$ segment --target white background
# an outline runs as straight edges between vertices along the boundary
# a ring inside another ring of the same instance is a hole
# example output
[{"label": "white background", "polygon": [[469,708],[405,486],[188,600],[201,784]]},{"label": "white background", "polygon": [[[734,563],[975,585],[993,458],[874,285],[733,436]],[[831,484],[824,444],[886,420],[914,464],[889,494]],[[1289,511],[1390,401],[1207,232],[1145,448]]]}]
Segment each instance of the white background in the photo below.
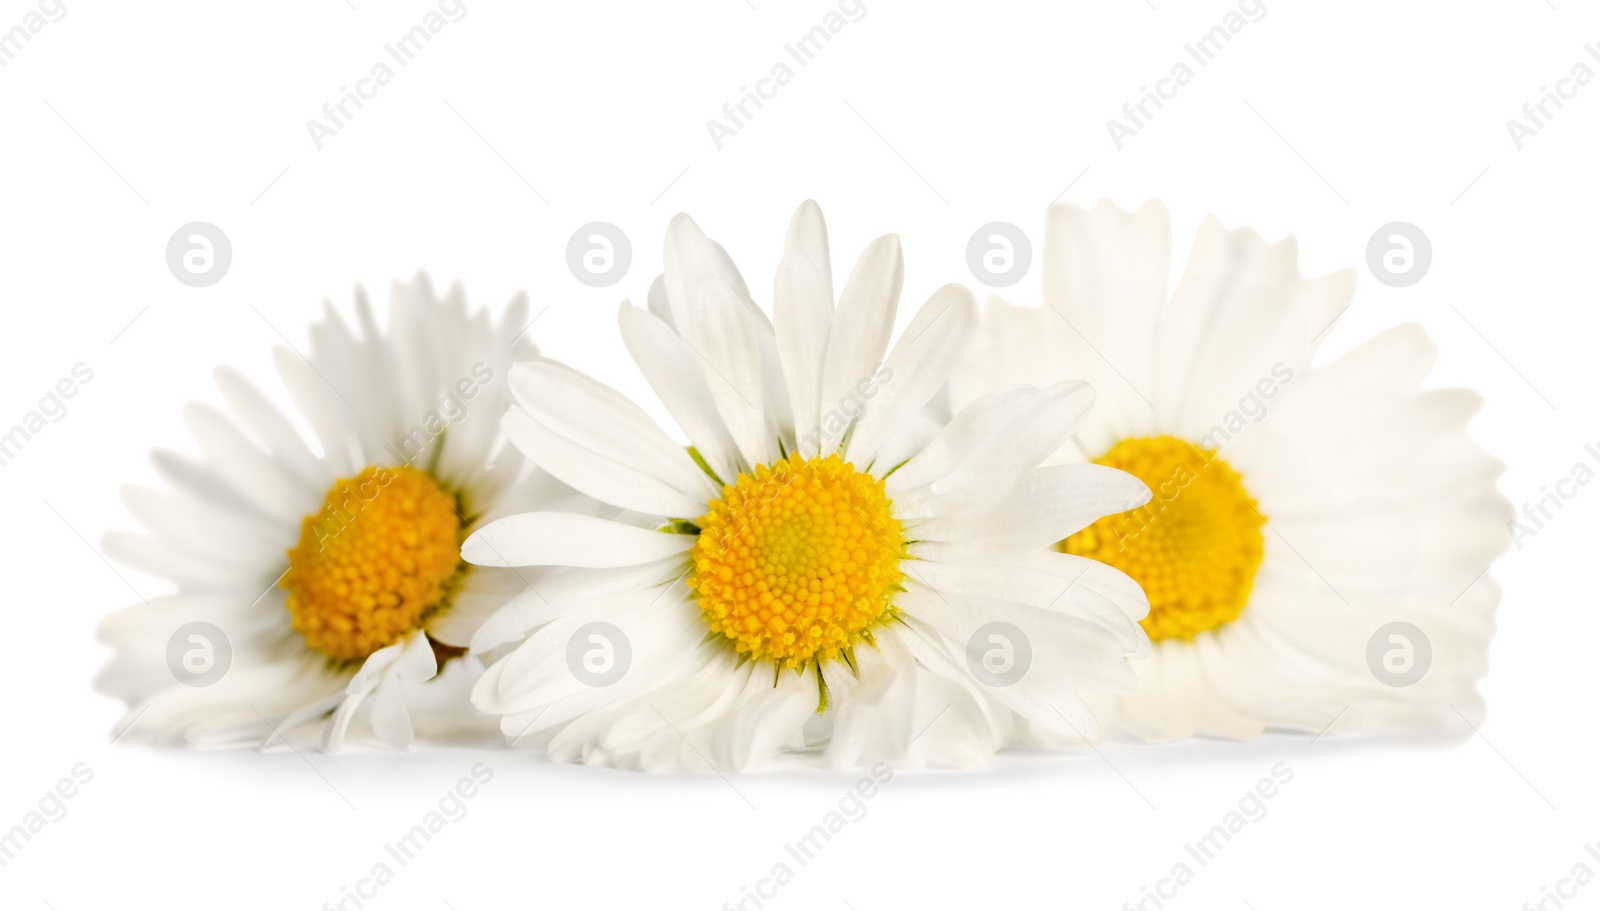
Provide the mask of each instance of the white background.
[{"label": "white background", "polygon": [[[614,331],[617,302],[644,299],[670,215],[687,210],[735,256],[759,297],[766,298],[790,211],[809,195],[825,207],[839,272],[874,235],[902,234],[909,302],[968,275],[964,246],[978,224],[1005,219],[1037,235],[1048,202],[1167,200],[1180,257],[1204,214],[1299,240],[1305,273],[1361,268],[1355,304],[1326,340],[1331,355],[1396,322],[1421,321],[1443,349],[1432,383],[1479,387],[1488,400],[1474,434],[1509,465],[1501,488],[1519,507],[1568,474],[1600,432],[1593,403],[1598,87],[1590,84],[1518,152],[1504,123],[1582,59],[1600,16],[1569,0],[1472,4],[1274,1],[1120,152],[1104,126],[1232,7],[1221,1],[935,4],[875,0],[719,152],[704,126],[831,8],[824,2],[494,4],[475,0],[319,152],[304,126],[431,8],[425,2],[118,3],[66,0],[67,9],[0,70],[0,242],[5,288],[0,424],[11,425],[80,360],[95,372],[66,415],[0,470],[0,550],[6,565],[0,670],[6,725],[0,828],[9,828],[79,761],[95,778],[0,874],[5,908],[319,908],[361,877],[477,761],[493,767],[494,780],[368,907],[470,911],[539,906],[718,908],[758,881],[846,790],[849,776],[655,777],[546,764],[525,753],[188,754],[106,743],[120,708],[88,686],[107,653],[91,639],[100,616],[164,586],[96,555],[104,531],[129,525],[117,488],[154,479],[144,454],[156,444],[188,451],[178,407],[193,398],[216,402],[211,367],[231,362],[273,389],[268,352],[286,339],[299,346],[324,297],[346,306],[356,282],[384,297],[389,280],[426,267],[441,286],[461,278],[472,302],[500,305],[521,287],[547,312],[532,330],[543,350],[649,400]],[[1483,730],[1442,748],[1326,737],[1105,749],[1102,756],[1012,759],[983,774],[899,775],[768,907],[873,910],[930,906],[1119,908],[1153,884],[1279,760],[1294,780],[1168,907],[1273,910],[1352,907],[1519,908],[1567,873],[1597,838],[1592,694],[1600,619],[1591,582],[1600,493],[1583,490],[1546,529],[1495,567],[1504,588]],[[166,269],[164,246],[177,226],[200,219],[221,226],[234,244],[231,271],[211,288],[186,288]],[[1433,241],[1432,271],[1409,289],[1383,287],[1364,268],[1368,236],[1394,219],[1418,224]],[[565,242],[577,226],[601,219],[633,239],[633,270],[612,288],[586,288],[565,269]],[[1037,303],[1038,263],[1009,299]],[[0,29],[19,23],[32,4],[4,0]]]}]

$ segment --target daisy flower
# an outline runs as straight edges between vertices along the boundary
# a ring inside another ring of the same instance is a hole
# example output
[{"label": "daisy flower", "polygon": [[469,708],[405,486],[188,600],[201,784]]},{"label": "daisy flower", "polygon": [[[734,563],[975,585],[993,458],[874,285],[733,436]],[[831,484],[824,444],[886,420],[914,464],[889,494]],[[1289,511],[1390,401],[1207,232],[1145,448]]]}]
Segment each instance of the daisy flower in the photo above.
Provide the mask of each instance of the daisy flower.
[{"label": "daisy flower", "polygon": [[[482,728],[465,699],[481,665],[464,650],[481,621],[526,584],[513,572],[464,565],[459,544],[479,522],[563,495],[549,479],[525,478],[524,458],[504,442],[497,425],[508,403],[505,378],[512,360],[533,357],[526,300],[519,295],[495,324],[484,310],[469,313],[458,285],[439,298],[421,273],[410,284],[394,283],[386,330],[380,329],[358,288],[355,329],[331,309],[312,329],[309,357],[280,346],[274,353],[279,375],[315,438],[315,447],[268,398],[235,370],[220,367],[215,376],[230,413],[193,403],[184,414],[202,456],[198,461],[158,450],[152,458],[171,490],[128,487],[125,502],[148,531],[108,535],[107,548],[123,562],[172,580],[177,591],[119,611],[102,622],[98,636],[115,651],[96,685],[129,705],[121,728],[155,742],[264,745],[302,724],[326,717],[322,746],[336,751],[355,722],[390,746],[406,746],[418,725],[433,736],[462,737]],[[427,709],[414,718],[406,702]]]},{"label": "daisy flower", "polygon": [[1165,209],[1154,201],[1133,214],[1103,202],[1090,212],[1064,205],[1049,210],[1043,247],[1043,308],[1025,308],[990,299],[980,341],[952,386],[952,402],[973,400],[1006,383],[1085,378],[1100,391],[1100,404],[1050,462],[1121,467],[1144,480],[1154,492],[1150,504],[1063,537],[1058,549],[1121,567],[1144,587],[1151,608],[1141,623],[1153,642],[1152,656],[1138,664],[1139,691],[1118,701],[1119,724],[1142,738],[1167,739],[1203,734],[1248,738],[1270,727],[1306,730],[1437,727],[1483,714],[1475,683],[1484,673],[1498,590],[1484,571],[1506,547],[1510,505],[1494,489],[1502,465],[1470,440],[1466,428],[1481,399],[1469,390],[1420,388],[1436,352],[1423,330],[1413,324],[1390,329],[1324,366],[1311,363],[1320,341],[1352,300],[1353,271],[1311,280],[1300,276],[1294,239],[1270,245],[1250,230],[1227,230],[1212,218],[1204,223],[1168,302],[1169,221]]},{"label": "daisy flower", "polygon": [[644,311],[624,302],[619,315],[623,342],[689,443],[678,442],[622,394],[557,362],[538,360],[512,368],[507,435],[546,471],[615,510],[606,518],[541,511],[491,522],[467,541],[463,552],[471,563],[557,567],[482,627],[474,648],[512,648],[476,683],[472,703],[559,759],[634,768],[728,771],[787,764],[967,766],[984,762],[1025,723],[1071,739],[1097,732],[1080,693],[1130,689],[1129,659],[1147,647],[1136,621],[1147,608],[1136,586],[1117,570],[1081,557],[1037,552],[1043,545],[1148,499],[1146,487],[1126,473],[1092,464],[1039,468],[1090,406],[1092,392],[1080,381],[996,390],[945,422],[924,407],[945,383],[977,322],[972,295],[954,284],[934,293],[890,348],[903,271],[898,239],[886,235],[868,246],[836,299],[821,210],[808,201],[793,217],[774,289],[773,323],[759,310],[729,257],[685,215],[670,222],[664,268]]}]

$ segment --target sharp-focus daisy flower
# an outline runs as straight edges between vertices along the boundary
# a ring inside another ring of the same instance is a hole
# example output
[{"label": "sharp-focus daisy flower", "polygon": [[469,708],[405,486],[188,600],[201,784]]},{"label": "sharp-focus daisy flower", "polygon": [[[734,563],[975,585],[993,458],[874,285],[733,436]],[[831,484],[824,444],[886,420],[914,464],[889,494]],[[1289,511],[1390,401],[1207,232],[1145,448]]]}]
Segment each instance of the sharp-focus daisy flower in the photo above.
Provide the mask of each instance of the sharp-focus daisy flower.
[{"label": "sharp-focus daisy flower", "polygon": [[903,271],[898,239],[886,235],[869,246],[835,300],[825,227],[818,207],[806,202],[793,217],[774,292],[774,327],[755,304],[727,254],[684,215],[673,220],[665,244],[665,273],[651,290],[648,312],[624,303],[618,316],[627,348],[690,444],[675,441],[637,406],[612,389],[556,362],[540,360],[513,368],[507,434],[520,449],[566,484],[616,509],[608,518],[539,511],[489,524],[467,541],[463,553],[474,563],[560,567],[483,626],[474,648],[516,646],[477,682],[472,702],[559,759],[641,768],[727,771],[791,762],[790,754],[822,751],[833,765],[982,763],[1024,723],[1070,739],[1096,732],[1080,692],[1127,691],[1134,678],[1126,660],[1147,648],[1135,621],[1146,609],[1137,587],[1119,571],[1087,559],[1036,551],[1100,518],[1146,501],[1148,490],[1126,473],[1098,466],[1038,467],[1090,407],[1091,391],[1080,382],[996,390],[945,423],[927,418],[924,407],[947,380],[976,323],[971,294],[952,284],[934,294],[890,348]]},{"label": "sharp-focus daisy flower", "polygon": [[1088,462],[1121,468],[1145,480],[1155,495],[1146,507],[1102,520],[1062,540],[1058,549],[1120,567],[1143,585],[1151,606],[1142,624],[1154,643],[1151,657],[1138,664],[1139,691],[1120,700],[1119,723],[1138,735],[1159,740],[1203,733],[1244,738],[1272,728],[1435,727],[1482,714],[1474,683],[1483,675],[1498,591],[1483,571],[1506,546],[1510,507],[1493,486],[1502,466],[1470,440],[1466,428],[1481,399],[1469,390],[1419,388],[1436,354],[1424,331],[1413,325],[1394,327],[1327,365],[1310,365],[1320,339],[1350,303],[1355,277],[1348,271],[1313,280],[1300,277],[1293,238],[1269,245],[1256,234],[1207,220],[1168,302],[1169,225],[1166,210],[1155,202],[1132,214],[1104,202],[1089,212],[1065,205],[1050,209],[1043,248],[1043,308],[1025,308],[992,299],[970,364],[951,385],[956,405],[1006,383],[1088,379],[1100,393],[1099,405],[1051,462]]},{"label": "sharp-focus daisy flower", "polygon": [[130,705],[123,724],[132,738],[208,744],[265,743],[301,724],[328,716],[323,748],[338,749],[354,721],[390,746],[410,743],[415,729],[444,738],[459,738],[483,727],[465,698],[481,666],[464,652],[480,622],[525,584],[515,573],[463,564],[459,545],[478,522],[534,507],[562,490],[542,475],[527,476],[524,459],[499,433],[510,363],[533,356],[526,300],[519,296],[495,324],[486,311],[468,312],[458,285],[440,299],[421,274],[410,284],[394,284],[387,328],[380,330],[359,290],[355,330],[331,309],[312,329],[308,358],[280,346],[274,353],[279,374],[316,440],[313,448],[281,411],[236,371],[221,367],[215,376],[231,414],[193,403],[184,415],[202,454],[200,462],[158,451],[154,464],[174,488],[165,492],[130,486],[127,504],[149,533],[109,535],[107,545],[121,560],[174,581],[177,592],[126,609],[104,620],[99,637],[116,650],[97,685]]}]

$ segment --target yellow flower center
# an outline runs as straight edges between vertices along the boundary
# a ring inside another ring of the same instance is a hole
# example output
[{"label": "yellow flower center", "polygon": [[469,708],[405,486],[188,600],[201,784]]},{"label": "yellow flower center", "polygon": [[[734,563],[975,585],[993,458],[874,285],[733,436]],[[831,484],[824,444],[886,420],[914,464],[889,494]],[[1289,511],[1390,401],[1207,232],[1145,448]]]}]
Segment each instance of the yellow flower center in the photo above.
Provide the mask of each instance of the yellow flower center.
[{"label": "yellow flower center", "polygon": [[1245,607],[1263,555],[1263,517],[1243,485],[1241,476],[1212,451],[1170,436],[1123,439],[1095,462],[1131,473],[1152,489],[1152,500],[1143,507],[1101,519],[1060,543],[1061,550],[1110,564],[1140,582],[1151,604],[1148,616],[1140,623],[1152,640],[1188,639],[1236,620]]},{"label": "yellow flower center", "polygon": [[816,660],[835,658],[858,641],[870,639],[870,627],[893,616],[892,593],[901,590],[900,561],[906,558],[902,528],[891,512],[883,481],[857,470],[836,455],[805,460],[796,454],[769,466],[757,466],[754,477],[741,473],[698,521],[700,532],[691,552],[693,564],[688,580],[711,630],[725,637],[740,654],[794,668]]},{"label": "yellow flower center", "polygon": [[338,660],[359,660],[398,640],[444,604],[462,567],[460,556],[463,527],[456,498],[442,489],[426,472],[410,467],[382,468],[369,466],[356,476],[334,482],[320,511],[304,518],[299,543],[288,552],[290,566],[279,585],[288,591],[287,604],[294,629],[301,633],[309,647]]}]

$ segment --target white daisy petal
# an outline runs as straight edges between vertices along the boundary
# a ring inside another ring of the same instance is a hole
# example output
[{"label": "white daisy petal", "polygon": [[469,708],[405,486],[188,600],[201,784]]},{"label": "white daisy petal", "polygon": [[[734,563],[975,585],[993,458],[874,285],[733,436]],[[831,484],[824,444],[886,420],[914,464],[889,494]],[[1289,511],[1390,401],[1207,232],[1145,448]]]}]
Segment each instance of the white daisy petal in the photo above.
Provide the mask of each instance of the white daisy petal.
[{"label": "white daisy petal", "polygon": [[627,456],[628,462],[617,461],[542,424],[520,408],[512,408],[502,420],[508,438],[540,467],[582,493],[615,506],[663,516],[684,517],[697,515],[704,509],[704,501],[661,476],[685,477],[682,465],[673,463],[680,457],[694,468],[682,447],[674,445],[671,449],[657,449],[646,453],[648,465],[635,465],[637,453]]},{"label": "white daisy petal", "polygon": [[[655,594],[646,590],[630,598],[576,615],[559,618],[539,628],[506,657],[491,665],[473,689],[472,704],[481,711],[497,714],[550,708],[542,723],[549,726],[565,723],[595,708],[627,700],[657,686],[662,679],[674,679],[692,658],[697,644],[704,639],[704,629],[689,606],[656,599]],[[596,685],[594,678],[582,676],[568,660],[576,638],[578,660],[594,649],[610,649],[614,661],[623,642],[608,640],[602,632],[583,634],[584,627],[601,622],[620,632],[631,657],[621,678],[606,685]]]},{"label": "white daisy petal", "polygon": [[429,639],[453,649],[468,649],[476,635],[488,620],[529,587],[528,575],[537,575],[537,571],[524,571],[475,566],[462,574],[452,595],[450,609],[437,612],[425,620],[424,627]]},{"label": "white daisy petal", "polygon": [[[206,554],[169,548],[162,540],[150,535],[114,531],[105,534],[104,548],[119,561],[155,575],[176,579],[190,589],[208,591],[224,590],[240,583],[241,575],[239,567],[213,561]],[[265,570],[259,570],[249,577],[251,582],[266,585],[273,575]]]},{"label": "white daisy petal", "polygon": [[1089,211],[1066,205],[1053,206],[1047,215],[1041,261],[1044,301],[1041,338],[1053,345],[1052,355],[1071,367],[1071,373],[1051,373],[1025,381],[1042,384],[1069,376],[1089,381],[1108,402],[1098,418],[1113,422],[1119,436],[1135,435],[1150,426],[1151,402],[1156,397],[1155,361],[1146,345],[1159,319],[1167,291],[1171,225],[1164,205],[1153,200],[1138,211],[1131,214],[1106,201]]},{"label": "white daisy petal", "polygon": [[764,461],[773,449],[762,404],[764,400],[762,358],[756,323],[751,312],[732,288],[719,282],[701,283],[691,309],[695,321],[692,347],[703,362],[705,382],[716,408],[747,464],[754,465]]},{"label": "white daisy petal", "polygon": [[768,675],[765,668],[754,668],[737,709],[726,714],[716,728],[712,741],[715,755],[726,758],[727,770],[745,771],[768,759],[790,744],[794,734],[816,710],[818,688],[815,669],[808,668],[799,674],[791,672]]},{"label": "white daisy petal", "polygon": [[974,678],[967,663],[967,642],[955,647],[929,625],[909,616],[903,628],[896,631],[918,664],[915,735],[908,749],[918,765],[975,768],[989,764],[996,752],[1017,741],[1018,718],[1008,707],[988,695],[988,686]]},{"label": "white daisy petal", "polygon": [[820,432],[808,451],[805,447],[813,429],[821,427],[822,378],[834,308],[833,283],[825,223],[819,207],[809,199],[797,209],[789,225],[786,247],[774,287],[773,306],[779,357],[788,380],[791,405],[802,454],[814,455],[820,443]]},{"label": "white daisy petal", "polygon": [[[1009,386],[989,392],[961,409],[915,456],[887,479],[888,490],[903,507],[906,494],[932,485],[954,473],[987,441],[1002,433],[1017,417],[1023,408],[1028,407],[1037,399],[1038,389],[1026,386]],[[916,515],[901,508],[901,515]]]},{"label": "white daisy petal", "polygon": [[741,455],[711,396],[702,364],[689,343],[653,312],[641,311],[625,302],[619,311],[619,324],[624,342],[631,356],[673,419],[683,430],[717,477],[730,481],[736,477],[741,463]]},{"label": "white daisy petal", "polygon": [[643,410],[616,391],[554,361],[538,360],[515,365],[510,374],[511,390],[518,403],[539,424],[627,470],[658,479],[689,495],[711,493],[715,488],[682,448],[673,442]]},{"label": "white daisy petal", "polygon": [[647,306],[648,312],[655,316],[668,326],[676,328],[673,321],[673,315],[667,295],[665,274],[660,274],[654,279],[647,292]]},{"label": "white daisy petal", "polygon": [[[1029,724],[1058,735],[1094,739],[1100,735],[1097,722],[1088,717],[1079,694],[1084,691],[1132,693],[1137,683],[1116,630],[1057,611],[1028,608],[974,596],[956,596],[912,591],[905,599],[908,611],[921,623],[938,630],[947,641],[964,644],[985,641],[984,626],[997,623],[1008,624],[1009,632],[993,642],[995,647],[1011,648],[1013,656],[1030,655],[1020,677],[988,687],[988,694],[1028,720]],[[1020,632],[1021,642],[1004,639]]]},{"label": "white daisy petal", "polygon": [[1042,389],[1003,390],[974,404],[955,417],[942,434],[892,476],[891,491],[899,501],[898,514],[905,518],[920,518],[938,510],[952,516],[992,510],[997,499],[1009,497],[1044,458],[1058,449],[1094,401],[1094,391],[1082,383],[1069,381]]},{"label": "white daisy petal", "polygon": [[399,644],[402,650],[400,655],[373,686],[370,721],[374,734],[387,745],[396,748],[409,748],[414,738],[414,729],[405,703],[404,690],[408,685],[419,683],[433,678],[438,670],[437,662],[427,636],[420,632],[414,632]]},{"label": "white daisy petal", "polygon": [[877,636],[874,648],[857,650],[854,671],[830,675],[836,682],[829,687],[839,689],[836,716],[833,721],[827,760],[835,767],[858,767],[886,757],[904,757],[917,732],[913,729],[916,691],[914,676],[906,670],[914,665],[914,660],[899,635],[890,630]]},{"label": "white daisy petal", "polygon": [[277,373],[301,414],[312,427],[323,454],[325,464],[332,466],[335,476],[348,475],[357,470],[363,460],[359,452],[358,434],[350,425],[355,408],[298,353],[281,346],[272,350]]},{"label": "white daisy petal", "polygon": [[1049,330],[1051,322],[1061,322],[1048,308],[1016,306],[992,295],[985,300],[980,328],[969,341],[964,357],[952,375],[948,389],[952,400],[964,404],[974,401],[997,389],[1018,386],[1044,386],[1064,378],[1077,378],[1088,370],[1075,362],[1070,371],[1057,362],[1055,333]]},{"label": "white daisy petal", "polygon": [[[739,700],[743,691],[729,682],[739,675],[736,658],[726,650],[700,649],[695,656],[700,665],[685,675],[616,710],[615,715],[592,735],[603,741],[607,750],[619,754],[639,754],[641,766],[652,768],[663,767],[662,757],[676,754],[686,739],[714,726]],[[686,763],[670,763],[673,767],[684,768]],[[744,676],[748,677],[750,668],[744,668]]]},{"label": "white daisy petal", "polygon": [[588,569],[573,567],[541,572],[525,569],[515,571],[524,588],[513,595],[477,629],[468,646],[473,653],[482,653],[519,640],[532,630],[554,619],[592,610],[642,591],[651,591],[664,600],[674,597],[672,592],[686,573],[683,556],[675,555],[664,560],[627,567]]},{"label": "white daisy petal", "polygon": [[269,456],[258,449],[223,415],[215,409],[198,403],[191,403],[184,408],[184,419],[202,453],[229,486],[258,509],[280,520],[292,521],[302,514],[299,510],[308,497],[316,497],[321,491],[308,490]]},{"label": "white daisy petal", "polygon": [[1158,393],[1161,418],[1168,426],[1180,425],[1182,414],[1223,415],[1260,377],[1269,376],[1277,362],[1296,369],[1308,363],[1314,342],[1348,303],[1354,287],[1354,272],[1347,270],[1317,281],[1304,280],[1298,273],[1296,244],[1292,237],[1271,246],[1250,229],[1227,231],[1212,217],[1202,225],[1185,272],[1177,287],[1162,326],[1155,354],[1160,368]]},{"label": "white daisy petal", "polygon": [[286,550],[293,542],[293,534],[256,513],[226,510],[191,497],[128,484],[121,491],[130,513],[146,528],[178,549],[202,555],[212,563],[241,568],[259,566],[259,561],[253,555],[268,550]]},{"label": "white daisy petal", "polygon": [[969,595],[1065,613],[1098,624],[1119,637],[1128,653],[1142,655],[1148,648],[1148,640],[1135,624],[1148,613],[1148,602],[1136,582],[1118,570],[1098,562],[1071,555],[1052,552],[1034,552],[987,564],[918,561],[907,575],[924,588],[956,596]]},{"label": "white daisy petal", "polygon": [[887,358],[875,399],[866,405],[848,444],[847,460],[859,464],[871,464],[887,438],[923,407],[946,382],[971,336],[977,320],[975,302],[969,290],[953,284],[940,288],[919,311],[895,345]]},{"label": "white daisy petal", "polygon": [[347,694],[338,705],[325,727],[320,746],[324,753],[337,753],[343,750],[348,731],[359,709],[364,705],[371,694],[371,690],[363,690],[353,694]]},{"label": "white daisy petal", "polygon": [[665,243],[664,288],[674,327],[688,338],[694,338],[693,310],[695,302],[708,283],[726,286],[739,300],[749,300],[749,293],[745,282],[725,250],[708,238],[688,215],[678,214],[670,222]]},{"label": "white daisy petal", "polygon": [[980,513],[927,520],[911,526],[916,542],[909,551],[923,560],[981,560],[1047,548],[1105,515],[1124,512],[1146,504],[1152,495],[1144,483],[1125,472],[1097,465],[1058,465],[1031,470],[1014,490]]},{"label": "white daisy petal", "polygon": [[[886,235],[873,242],[861,256],[844,286],[830,328],[821,384],[821,408],[824,413],[838,403],[849,401],[855,385],[872,379],[883,359],[893,328],[904,275],[903,259],[898,236]],[[832,452],[837,449],[848,427],[823,426],[821,452]]]},{"label": "white daisy petal", "polygon": [[585,515],[553,512],[541,512],[510,516],[490,523],[474,532],[462,546],[463,558],[472,563],[487,566],[529,566],[622,567],[660,560],[687,551],[694,539],[690,536],[651,530]]},{"label": "white daisy petal", "polygon": [[[349,698],[343,691],[330,695],[325,698],[308,704],[290,713],[282,721],[277,723],[273,732],[261,745],[261,750],[267,751],[285,739],[285,732],[297,730],[302,725],[332,713]],[[343,730],[340,734],[340,745],[342,746]]]},{"label": "white daisy petal", "polygon": [[317,460],[300,435],[258,388],[232,367],[219,367],[214,372],[216,383],[226,402],[248,428],[265,442],[280,467],[307,486],[314,486],[321,478]]}]

